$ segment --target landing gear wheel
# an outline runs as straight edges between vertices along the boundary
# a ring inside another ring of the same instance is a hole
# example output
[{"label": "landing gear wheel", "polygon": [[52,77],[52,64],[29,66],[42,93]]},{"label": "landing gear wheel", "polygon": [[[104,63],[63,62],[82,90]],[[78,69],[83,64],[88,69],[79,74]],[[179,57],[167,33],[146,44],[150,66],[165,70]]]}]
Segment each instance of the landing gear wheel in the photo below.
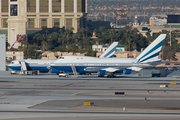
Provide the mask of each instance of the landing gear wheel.
[{"label": "landing gear wheel", "polygon": [[107,78],[115,78],[117,77],[113,74],[114,75],[107,75]]},{"label": "landing gear wheel", "polygon": [[98,77],[105,77],[102,75],[98,75]]}]

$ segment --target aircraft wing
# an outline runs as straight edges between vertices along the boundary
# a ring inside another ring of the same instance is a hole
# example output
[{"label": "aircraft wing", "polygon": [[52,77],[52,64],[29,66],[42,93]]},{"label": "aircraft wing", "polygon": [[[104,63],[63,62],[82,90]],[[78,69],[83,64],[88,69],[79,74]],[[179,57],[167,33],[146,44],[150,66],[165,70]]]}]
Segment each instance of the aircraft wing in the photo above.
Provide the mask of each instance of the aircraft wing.
[{"label": "aircraft wing", "polygon": [[121,64],[123,65],[119,65],[119,67],[105,67],[107,66],[101,67],[88,67],[83,70],[88,71],[95,71],[104,70],[108,72],[115,72],[119,70],[126,69],[130,69],[136,71],[138,71],[142,69],[142,68],[151,67],[152,67],[152,65],[144,64],[132,64],[134,65],[130,64],[132,65],[128,64],[129,65]]},{"label": "aircraft wing", "polygon": [[166,63],[169,63],[171,61],[162,61],[158,62],[151,62],[146,64],[153,65],[158,65]]},{"label": "aircraft wing", "polygon": [[[84,69],[86,70],[84,71],[95,71],[104,70],[108,72],[114,72],[120,69],[116,67],[88,67]],[[122,69],[123,69],[123,68],[122,67]]]}]

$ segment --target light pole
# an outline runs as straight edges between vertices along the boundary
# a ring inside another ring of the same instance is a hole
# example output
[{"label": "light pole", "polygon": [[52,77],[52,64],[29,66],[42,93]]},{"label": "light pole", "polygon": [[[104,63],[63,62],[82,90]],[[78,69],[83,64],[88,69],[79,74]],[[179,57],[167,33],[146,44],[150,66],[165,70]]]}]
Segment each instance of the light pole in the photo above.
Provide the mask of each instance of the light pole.
[{"label": "light pole", "polygon": [[171,24],[170,26],[170,47],[171,45]]}]

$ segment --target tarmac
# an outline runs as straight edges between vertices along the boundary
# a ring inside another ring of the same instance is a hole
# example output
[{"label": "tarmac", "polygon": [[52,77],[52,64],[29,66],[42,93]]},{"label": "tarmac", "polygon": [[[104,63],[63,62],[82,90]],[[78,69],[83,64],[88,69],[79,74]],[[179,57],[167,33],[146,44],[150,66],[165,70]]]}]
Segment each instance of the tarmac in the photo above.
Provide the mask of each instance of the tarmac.
[{"label": "tarmac", "polygon": [[[59,78],[58,75],[52,74],[28,75],[10,75],[10,73],[1,71],[0,74],[0,119],[5,120],[51,120],[121,120],[167,120],[171,119],[175,120],[179,120],[180,116],[180,106],[179,102],[180,98],[180,79],[176,78],[166,77],[156,78],[131,76],[124,75],[117,78],[98,78],[96,74],[79,76],[75,79],[73,75],[71,75],[66,78]],[[84,106],[82,102],[91,102],[95,104],[91,106]],[[115,94],[115,92],[124,92],[124,94]],[[165,85],[165,87],[160,87],[161,85]]]}]

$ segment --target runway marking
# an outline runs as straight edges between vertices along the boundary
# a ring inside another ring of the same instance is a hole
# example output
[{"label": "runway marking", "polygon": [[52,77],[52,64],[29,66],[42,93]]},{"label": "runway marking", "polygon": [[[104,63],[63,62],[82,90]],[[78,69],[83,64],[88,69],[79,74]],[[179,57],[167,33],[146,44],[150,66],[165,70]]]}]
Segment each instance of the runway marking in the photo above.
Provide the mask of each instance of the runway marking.
[{"label": "runway marking", "polygon": [[109,89],[112,89],[116,87],[114,87],[109,87]]},{"label": "runway marking", "polygon": [[176,85],[176,82],[170,82],[170,85]]},{"label": "runway marking", "polygon": [[1,110],[0,112],[7,113],[11,112],[12,114],[12,112],[17,113],[64,113],[62,114],[66,113],[69,114],[67,113],[72,114],[72,113],[79,114],[77,113],[82,114],[91,114],[89,115],[96,114],[104,114],[108,115],[106,114],[111,115],[109,114],[117,115],[115,114],[121,115],[119,114],[124,115],[122,114],[126,115],[137,116],[143,116],[141,115],[148,116],[146,115],[150,116],[148,115],[163,116],[180,116],[180,113],[178,112],[128,112],[124,111],[120,112],[116,111],[110,112],[112,111],[108,112],[110,111],[107,112],[103,111],[65,111],[59,110],[61,111],[55,110],[48,110],[42,111],[44,110],[28,111],[23,111],[15,110],[17,111],[11,110]]},{"label": "runway marking", "polygon": [[13,85],[0,85],[0,87],[13,87]]},{"label": "runway marking", "polygon": [[24,96],[52,96],[50,94],[46,95],[42,94],[21,94]]},{"label": "runway marking", "polygon": [[66,87],[74,84],[76,83],[72,83],[68,84],[61,87]]},{"label": "runway marking", "polygon": [[34,86],[47,87],[62,87],[64,86],[56,85],[34,85]]},{"label": "runway marking", "polygon": [[85,93],[78,93],[74,95],[80,95]]},{"label": "runway marking", "polygon": [[32,106],[26,108],[31,108],[44,104],[48,102],[51,102],[49,101],[45,101],[47,102],[43,102]]},{"label": "runway marking", "polygon": [[89,85],[74,85],[71,87],[95,87],[97,86]]},{"label": "runway marking", "polygon": [[1,103],[0,104],[11,104],[8,102],[3,102]]}]

